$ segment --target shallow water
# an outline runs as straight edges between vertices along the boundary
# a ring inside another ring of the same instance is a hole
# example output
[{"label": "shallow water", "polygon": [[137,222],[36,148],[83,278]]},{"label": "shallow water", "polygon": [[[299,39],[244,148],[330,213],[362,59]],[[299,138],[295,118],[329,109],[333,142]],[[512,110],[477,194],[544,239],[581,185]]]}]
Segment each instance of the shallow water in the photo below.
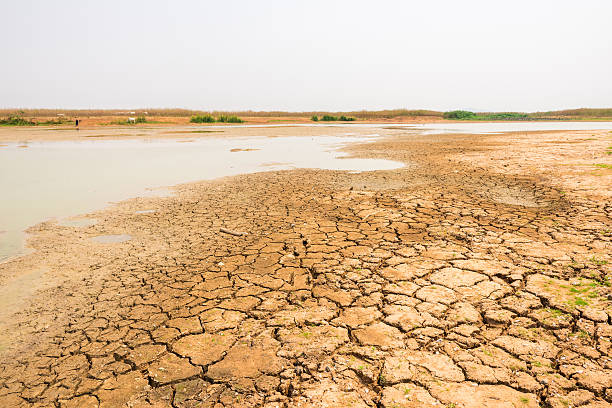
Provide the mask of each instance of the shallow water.
[{"label": "shallow water", "polygon": [[[192,139],[188,144],[180,140],[96,140],[27,143],[27,148],[21,148],[23,142],[8,144],[0,150],[0,191],[4,192],[0,205],[0,231],[7,231],[0,235],[0,260],[23,253],[24,229],[45,220],[85,213],[102,208],[110,201],[117,201],[136,196],[159,195],[163,190],[146,190],[163,186],[252,172],[300,168],[363,171],[400,168],[402,163],[385,160],[343,158],[344,154],[336,149],[350,143],[370,141],[372,137],[320,137],[222,138]],[[65,221],[72,226],[80,226],[78,221]]]},{"label": "shallow water", "polygon": [[61,226],[72,227],[84,227],[91,226],[96,224],[97,220],[89,218],[81,218],[77,219],[68,219],[60,220],[57,224]]}]

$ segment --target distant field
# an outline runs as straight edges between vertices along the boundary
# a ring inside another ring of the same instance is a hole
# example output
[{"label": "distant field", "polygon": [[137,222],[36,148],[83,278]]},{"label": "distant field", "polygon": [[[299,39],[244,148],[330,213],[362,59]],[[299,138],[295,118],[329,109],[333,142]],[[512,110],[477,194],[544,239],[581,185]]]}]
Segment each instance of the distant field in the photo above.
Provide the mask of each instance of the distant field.
[{"label": "distant field", "polygon": [[0,109],[0,125],[17,126],[74,124],[74,118],[85,119],[83,125],[120,125],[131,124],[127,118],[136,117],[139,124],[174,124],[203,123],[193,119],[206,117],[225,118],[235,118],[234,123],[249,123],[312,122],[314,118],[347,118],[358,121],[387,122],[416,121],[422,122],[448,120],[488,120],[492,121],[541,120],[612,120],[612,108],[591,109],[587,108],[540,112],[485,112],[416,110],[398,109],[371,111],[366,110],[334,112],[322,111],[295,112],[275,111],[209,111],[182,109],[146,109],[121,110],[117,109],[100,110],[84,109],[79,110],[61,109]]},{"label": "distant field", "polygon": [[24,117],[44,117],[57,116],[59,113],[69,117],[77,117],[122,116],[146,114],[148,116],[175,117],[189,117],[197,115],[256,117],[286,117],[290,118],[297,117],[306,117],[331,115],[338,116],[351,116],[365,120],[369,119],[422,116],[442,117],[443,112],[424,110],[410,110],[402,109],[371,111],[354,111],[338,112],[320,111],[298,112],[274,111],[211,111],[180,109],[164,109],[96,110],[36,109],[0,109],[0,117],[5,117],[12,115],[21,113]]}]

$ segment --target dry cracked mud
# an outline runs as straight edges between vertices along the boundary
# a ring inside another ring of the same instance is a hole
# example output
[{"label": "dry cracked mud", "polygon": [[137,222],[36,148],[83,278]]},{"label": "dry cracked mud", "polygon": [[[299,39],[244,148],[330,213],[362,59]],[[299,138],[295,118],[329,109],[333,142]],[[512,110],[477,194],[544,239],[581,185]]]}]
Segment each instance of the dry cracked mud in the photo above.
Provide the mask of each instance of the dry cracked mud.
[{"label": "dry cracked mud", "polygon": [[[416,407],[608,407],[612,402],[611,211],[610,188],[609,169],[600,168],[598,174],[568,174],[550,164],[524,169],[520,163],[544,152],[532,143],[554,146],[548,140],[585,139],[584,132],[536,133],[513,139],[515,155],[504,156],[504,136],[420,136],[395,130],[385,140],[351,148],[355,156],[399,159],[410,164],[401,170],[359,173],[307,170],[262,173],[178,186],[175,197],[129,200],[92,215],[99,223],[84,227],[64,227],[48,221],[31,229],[30,245],[36,252],[0,266],[3,285],[27,271],[37,271],[37,295],[25,300],[17,313],[2,323],[0,366],[0,406],[5,407]],[[130,234],[130,241],[112,244],[97,244],[89,239],[100,234]],[[589,132],[596,144],[610,143],[609,132]],[[575,143],[575,154],[588,164],[592,153]],[[587,191],[576,187],[576,177],[589,180],[595,188]],[[249,233],[241,237],[219,232],[221,228]]]}]

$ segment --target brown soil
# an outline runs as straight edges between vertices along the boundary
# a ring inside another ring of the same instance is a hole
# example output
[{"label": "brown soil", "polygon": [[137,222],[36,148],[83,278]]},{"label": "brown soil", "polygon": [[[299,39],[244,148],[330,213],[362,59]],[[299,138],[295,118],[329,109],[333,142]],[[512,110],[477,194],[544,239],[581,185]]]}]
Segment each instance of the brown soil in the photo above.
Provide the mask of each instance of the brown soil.
[{"label": "brown soil", "polygon": [[[604,154],[612,139],[609,132],[542,132],[525,135],[483,136],[420,136],[395,130],[386,140],[349,149],[357,156],[396,159],[411,164],[402,170],[354,173],[313,170],[267,172],[179,186],[174,197],[130,200],[92,215],[99,223],[80,229],[45,222],[31,229],[34,254],[0,265],[2,287],[23,286],[32,270],[39,286],[0,327],[0,406],[131,407],[538,407],[608,407],[612,402],[611,293],[612,256],[611,169],[591,166],[595,163],[611,164],[612,156]],[[96,244],[88,238],[103,234],[130,234],[134,239],[120,244]],[[249,233],[240,237],[219,232],[221,228]],[[135,210],[156,209],[153,213],[135,214]]]}]

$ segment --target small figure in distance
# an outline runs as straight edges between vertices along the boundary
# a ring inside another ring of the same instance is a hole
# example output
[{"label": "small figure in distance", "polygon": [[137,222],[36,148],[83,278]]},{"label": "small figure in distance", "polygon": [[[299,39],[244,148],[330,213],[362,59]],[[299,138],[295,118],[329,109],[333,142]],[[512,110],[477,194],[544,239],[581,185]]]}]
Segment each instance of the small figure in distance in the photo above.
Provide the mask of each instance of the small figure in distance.
[{"label": "small figure in distance", "polygon": [[80,120],[78,119],[76,119],[75,122],[76,129],[79,130],[79,124]]}]

